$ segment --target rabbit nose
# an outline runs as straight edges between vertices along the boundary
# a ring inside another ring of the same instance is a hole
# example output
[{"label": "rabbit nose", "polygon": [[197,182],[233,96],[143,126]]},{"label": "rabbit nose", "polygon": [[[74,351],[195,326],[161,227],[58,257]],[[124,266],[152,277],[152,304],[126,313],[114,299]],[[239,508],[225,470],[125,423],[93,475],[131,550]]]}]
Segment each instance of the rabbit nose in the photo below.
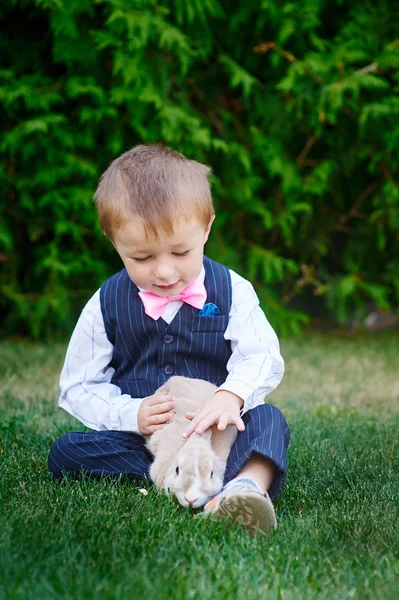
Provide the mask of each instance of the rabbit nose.
[{"label": "rabbit nose", "polygon": [[189,500],[185,495],[184,497],[185,499],[188,503],[190,507],[192,506],[195,501],[196,503],[196,501],[198,498],[193,499],[195,500]]}]

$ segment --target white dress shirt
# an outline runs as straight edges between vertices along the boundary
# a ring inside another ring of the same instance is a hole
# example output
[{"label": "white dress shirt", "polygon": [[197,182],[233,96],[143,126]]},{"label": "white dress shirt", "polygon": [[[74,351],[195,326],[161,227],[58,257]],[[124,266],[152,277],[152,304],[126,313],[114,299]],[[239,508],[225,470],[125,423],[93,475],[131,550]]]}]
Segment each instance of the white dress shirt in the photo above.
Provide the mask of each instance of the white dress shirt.
[{"label": "white dress shirt", "polygon": [[[98,290],[87,303],[83,310],[71,337],[60,379],[61,394],[59,400],[59,405],[89,428],[96,430],[118,430],[138,432],[137,417],[139,408],[143,398],[133,398],[127,394],[123,394],[120,388],[111,382],[115,370],[109,366],[113,355],[113,346],[106,334],[100,303],[100,290]],[[260,306],[258,298],[251,283],[230,269],[232,286],[232,301],[228,325],[223,337],[230,341],[232,353],[227,365],[228,377],[219,389],[233,392],[244,400],[242,414],[264,402],[264,398],[278,386],[284,373],[284,362],[281,356],[277,337]],[[166,306],[162,317],[169,325],[182,305],[182,301],[172,301]],[[201,273],[203,280],[206,272],[203,266]]]}]

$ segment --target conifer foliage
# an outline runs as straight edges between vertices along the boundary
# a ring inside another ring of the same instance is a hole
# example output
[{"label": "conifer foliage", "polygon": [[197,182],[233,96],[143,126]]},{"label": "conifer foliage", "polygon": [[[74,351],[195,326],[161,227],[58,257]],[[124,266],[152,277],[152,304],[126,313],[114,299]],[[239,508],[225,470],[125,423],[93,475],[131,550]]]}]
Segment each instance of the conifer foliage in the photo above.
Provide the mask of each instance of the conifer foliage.
[{"label": "conifer foliage", "polygon": [[296,333],[307,320],[316,299],[328,314],[344,324],[372,302],[385,309],[397,307],[399,294],[399,4],[395,2],[298,0],[294,2],[193,0],[11,0],[0,7],[2,23],[0,85],[1,124],[0,269],[0,325],[3,331],[37,336],[70,330],[82,305],[108,275],[122,265],[99,228],[91,200],[100,174],[117,155],[138,143],[161,142],[213,167],[213,192],[217,217],[207,255],[222,261],[251,280],[271,321],[283,333]]}]

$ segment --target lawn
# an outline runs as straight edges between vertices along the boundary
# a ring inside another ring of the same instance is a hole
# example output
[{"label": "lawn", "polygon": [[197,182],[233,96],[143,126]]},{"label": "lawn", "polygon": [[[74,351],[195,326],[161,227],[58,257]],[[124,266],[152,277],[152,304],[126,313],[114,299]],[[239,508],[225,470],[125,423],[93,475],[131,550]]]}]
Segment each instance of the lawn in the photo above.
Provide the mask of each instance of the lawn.
[{"label": "lawn", "polygon": [[314,335],[281,343],[286,363],[286,377],[269,400],[282,409],[290,425],[289,472],[286,487],[276,503],[279,527],[272,535],[251,537],[236,524],[209,522],[160,495],[147,485],[148,495],[141,494],[142,483],[64,480],[62,484],[52,482],[47,472],[47,453],[55,438],[70,430],[83,430],[79,423],[57,407],[58,377],[66,346],[4,341],[0,343],[0,405],[3,415],[0,425],[0,504],[0,598],[11,599],[164,599],[331,599],[397,599],[399,595],[399,462],[398,439],[399,424],[398,335],[381,334],[373,337],[340,339]]}]

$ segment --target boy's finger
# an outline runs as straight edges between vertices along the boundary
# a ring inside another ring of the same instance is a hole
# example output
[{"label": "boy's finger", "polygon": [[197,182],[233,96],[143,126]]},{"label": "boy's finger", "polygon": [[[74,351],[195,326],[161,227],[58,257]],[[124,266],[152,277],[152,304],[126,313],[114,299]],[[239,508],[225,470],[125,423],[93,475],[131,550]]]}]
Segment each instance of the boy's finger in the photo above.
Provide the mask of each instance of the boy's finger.
[{"label": "boy's finger", "polygon": [[239,431],[244,431],[245,429],[245,425],[243,421],[240,417],[236,416],[234,420],[236,426]]},{"label": "boy's finger", "polygon": [[185,413],[185,417],[189,420],[191,420],[195,418],[198,414],[199,412],[198,410],[194,412],[187,412]]},{"label": "boy's finger", "polygon": [[200,435],[215,423],[216,419],[215,415],[211,413],[204,417],[200,419],[197,425],[195,426],[194,431],[199,435]]},{"label": "boy's finger", "polygon": [[222,415],[219,420],[217,427],[218,430],[222,431],[226,429],[226,428],[229,424],[230,419],[230,415]]},{"label": "boy's finger", "polygon": [[172,413],[168,412],[167,413],[157,414],[148,417],[148,426],[157,425],[157,424],[166,423],[170,421],[172,417]]},{"label": "boy's finger", "polygon": [[150,416],[167,412],[173,409],[174,407],[174,402],[172,401],[167,401],[169,402],[164,402],[160,404],[152,405],[149,411],[150,412]]},{"label": "boy's finger", "polygon": [[156,394],[151,400],[148,404],[148,406],[154,406],[154,405],[170,401],[174,398],[171,394],[161,392],[163,393]]},{"label": "boy's finger", "polygon": [[150,426],[149,427],[150,434],[154,433],[156,431],[163,429],[165,427],[166,423],[163,424]]},{"label": "boy's finger", "polygon": [[197,425],[200,420],[197,415],[196,417],[195,415],[190,424],[187,428],[183,434],[184,439],[185,438],[188,438],[194,431]]},{"label": "boy's finger", "polygon": [[[211,414],[205,417],[201,417],[201,415],[197,415],[192,421],[184,433],[182,437],[188,438],[194,431],[200,435],[210,427],[216,422],[216,416]],[[227,425],[235,425],[239,431],[244,431],[245,427],[244,423],[239,416],[226,415],[221,417],[219,421],[218,428],[220,430],[224,430]]]}]

